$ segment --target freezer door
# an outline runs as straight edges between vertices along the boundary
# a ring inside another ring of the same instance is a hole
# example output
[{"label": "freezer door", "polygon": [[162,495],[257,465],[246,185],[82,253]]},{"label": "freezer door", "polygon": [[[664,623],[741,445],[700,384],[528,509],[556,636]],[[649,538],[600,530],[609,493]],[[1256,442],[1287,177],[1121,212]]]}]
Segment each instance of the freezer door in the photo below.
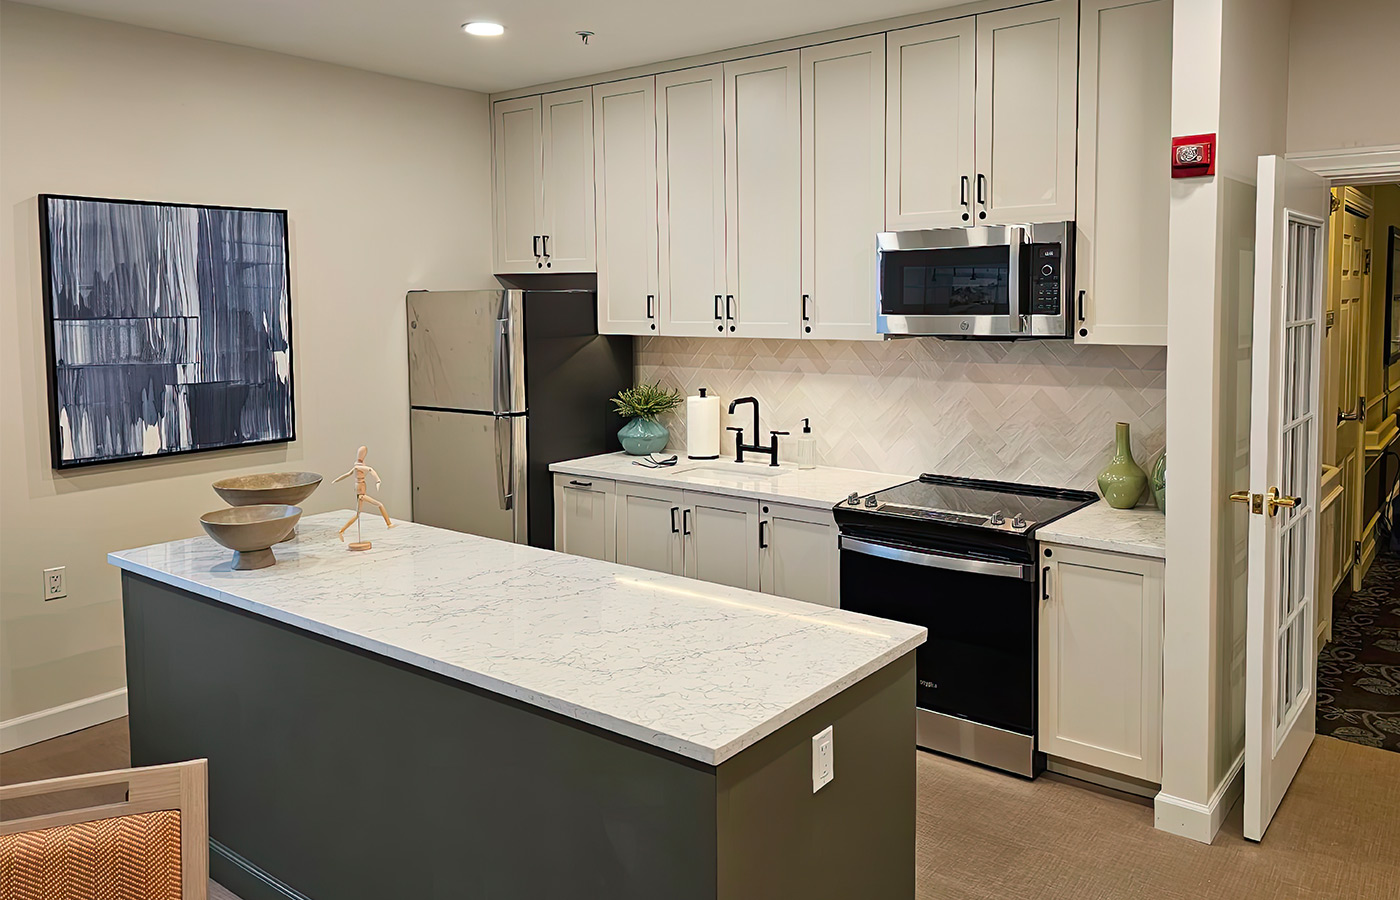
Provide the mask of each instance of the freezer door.
[{"label": "freezer door", "polygon": [[521,324],[521,291],[473,291],[439,292],[414,291],[407,294],[409,377],[410,406],[414,407],[506,413],[525,412],[523,352],[523,328]]},{"label": "freezer door", "polygon": [[413,491],[413,516],[414,522],[507,541],[524,541],[528,532],[528,501],[524,462],[526,455],[526,417],[413,409],[410,414]]}]

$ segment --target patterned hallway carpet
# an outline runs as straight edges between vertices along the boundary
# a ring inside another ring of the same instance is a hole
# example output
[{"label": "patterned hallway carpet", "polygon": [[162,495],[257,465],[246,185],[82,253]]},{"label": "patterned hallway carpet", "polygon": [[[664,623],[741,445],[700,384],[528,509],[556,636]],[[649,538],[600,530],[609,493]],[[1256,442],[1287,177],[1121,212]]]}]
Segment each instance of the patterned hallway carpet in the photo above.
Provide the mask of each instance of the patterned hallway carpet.
[{"label": "patterned hallway carpet", "polygon": [[1334,609],[1333,640],[1321,652],[1318,663],[1317,733],[1352,742],[1400,752],[1400,556],[1389,553],[1378,555],[1361,588]]}]

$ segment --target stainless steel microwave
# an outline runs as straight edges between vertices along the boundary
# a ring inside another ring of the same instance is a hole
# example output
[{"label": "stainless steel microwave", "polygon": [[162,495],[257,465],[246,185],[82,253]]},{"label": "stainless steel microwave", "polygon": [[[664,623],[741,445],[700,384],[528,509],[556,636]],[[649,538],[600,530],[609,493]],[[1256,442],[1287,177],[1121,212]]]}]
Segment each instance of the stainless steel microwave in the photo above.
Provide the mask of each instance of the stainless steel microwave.
[{"label": "stainless steel microwave", "polygon": [[964,227],[878,234],[877,241],[877,331],[882,335],[999,339],[1071,337],[1074,318],[1070,307],[1073,294],[1073,221],[1041,224]]}]

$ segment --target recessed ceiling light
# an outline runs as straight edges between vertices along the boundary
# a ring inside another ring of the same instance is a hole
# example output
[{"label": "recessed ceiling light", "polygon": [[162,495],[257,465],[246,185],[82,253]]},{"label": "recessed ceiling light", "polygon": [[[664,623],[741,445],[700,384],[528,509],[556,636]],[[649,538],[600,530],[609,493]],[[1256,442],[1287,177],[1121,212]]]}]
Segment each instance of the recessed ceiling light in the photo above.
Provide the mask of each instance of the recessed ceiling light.
[{"label": "recessed ceiling light", "polygon": [[463,31],[474,36],[498,36],[502,34],[504,30],[503,26],[499,24],[490,22],[467,22],[462,27]]}]

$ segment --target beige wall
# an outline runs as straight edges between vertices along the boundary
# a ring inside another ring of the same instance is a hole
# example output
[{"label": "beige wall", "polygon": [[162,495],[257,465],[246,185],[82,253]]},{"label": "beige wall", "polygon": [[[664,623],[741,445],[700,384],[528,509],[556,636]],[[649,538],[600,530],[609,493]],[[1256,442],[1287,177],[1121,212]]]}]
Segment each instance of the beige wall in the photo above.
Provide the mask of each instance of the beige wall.
[{"label": "beige wall", "polygon": [[[221,505],[208,483],[226,474],[258,470],[309,469],[333,475],[349,465],[357,444],[368,443],[391,512],[407,517],[410,502],[403,295],[410,290],[490,287],[488,115],[485,96],[266,53],[4,3],[0,9],[0,370],[0,721],[116,689],[125,683],[118,578],[103,558],[112,550],[194,535],[199,514]],[[289,209],[298,442],[264,449],[221,452],[57,473],[49,465],[36,195],[43,192]],[[47,603],[40,600],[41,569],[66,565],[69,597]],[[310,512],[344,506],[349,488],[324,486],[306,505]]]},{"label": "beige wall", "polygon": [[1287,146],[1290,154],[1347,148],[1400,145],[1400,93],[1397,88],[1396,52],[1400,45],[1400,3],[1395,0],[1294,0],[1290,52]]}]

